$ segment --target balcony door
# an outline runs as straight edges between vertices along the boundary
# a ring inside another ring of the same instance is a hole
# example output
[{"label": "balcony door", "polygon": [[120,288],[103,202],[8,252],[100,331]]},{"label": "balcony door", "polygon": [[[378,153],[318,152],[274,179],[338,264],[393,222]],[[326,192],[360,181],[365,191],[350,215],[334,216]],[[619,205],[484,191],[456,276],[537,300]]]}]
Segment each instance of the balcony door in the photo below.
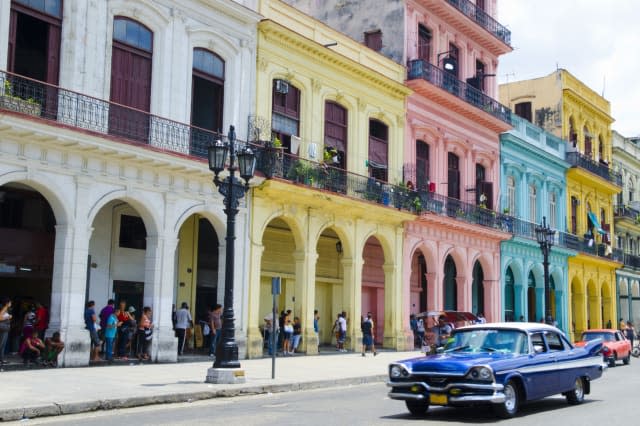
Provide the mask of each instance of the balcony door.
[{"label": "balcony door", "polygon": [[147,144],[149,133],[149,116],[151,91],[152,50],[153,34],[148,28],[137,22],[123,17],[115,17],[114,22],[111,73],[111,82],[110,101],[122,106],[111,105],[109,113],[109,133],[142,142]]},{"label": "balcony door", "polygon": [[459,161],[459,157],[453,153],[448,153],[448,197],[460,200],[460,176]]},{"label": "balcony door", "polygon": [[[208,145],[214,141],[214,132],[222,133],[224,92],[225,63],[219,56],[205,49],[195,48],[193,54],[192,80],[191,124],[195,127],[191,132],[191,144],[190,151],[192,155],[206,157]],[[209,130],[204,131],[199,129]]]}]

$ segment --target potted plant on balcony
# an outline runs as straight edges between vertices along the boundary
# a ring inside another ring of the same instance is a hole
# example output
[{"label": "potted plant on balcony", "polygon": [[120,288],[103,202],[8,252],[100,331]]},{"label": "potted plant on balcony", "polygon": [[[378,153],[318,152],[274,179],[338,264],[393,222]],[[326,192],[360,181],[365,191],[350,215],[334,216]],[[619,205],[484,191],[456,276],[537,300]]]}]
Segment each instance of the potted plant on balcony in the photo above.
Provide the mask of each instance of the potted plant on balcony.
[{"label": "potted plant on balcony", "polygon": [[283,151],[282,144],[279,138],[276,137],[273,141],[265,141],[259,156],[259,168],[264,174],[267,179],[272,178],[277,172],[279,168],[281,173],[281,171],[283,156]]},{"label": "potted plant on balcony", "polygon": [[0,96],[0,108],[1,108],[34,116],[41,116],[41,104],[32,98],[24,99],[18,96],[12,95],[13,91],[13,87],[11,83],[8,79],[5,79]]}]

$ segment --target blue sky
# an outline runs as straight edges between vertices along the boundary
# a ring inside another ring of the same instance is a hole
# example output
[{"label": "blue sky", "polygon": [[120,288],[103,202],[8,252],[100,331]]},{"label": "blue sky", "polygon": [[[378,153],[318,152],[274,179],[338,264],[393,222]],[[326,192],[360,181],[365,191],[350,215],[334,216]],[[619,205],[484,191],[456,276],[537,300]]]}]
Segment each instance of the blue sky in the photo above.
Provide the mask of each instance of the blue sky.
[{"label": "blue sky", "polygon": [[514,51],[500,57],[499,83],[528,79],[549,74],[558,67],[565,68],[594,90],[611,102],[612,115],[615,120],[612,127],[626,137],[640,136],[640,24],[640,1],[636,0],[498,0],[498,21],[512,30],[512,44]]}]

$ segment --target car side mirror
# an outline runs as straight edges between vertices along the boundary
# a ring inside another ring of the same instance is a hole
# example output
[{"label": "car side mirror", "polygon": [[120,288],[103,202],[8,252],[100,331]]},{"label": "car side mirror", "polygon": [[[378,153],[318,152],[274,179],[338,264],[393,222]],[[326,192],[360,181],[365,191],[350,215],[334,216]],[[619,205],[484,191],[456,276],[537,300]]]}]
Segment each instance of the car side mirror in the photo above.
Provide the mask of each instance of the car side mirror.
[{"label": "car side mirror", "polygon": [[534,345],[534,350],[536,354],[542,353],[544,351],[544,347],[541,345]]}]

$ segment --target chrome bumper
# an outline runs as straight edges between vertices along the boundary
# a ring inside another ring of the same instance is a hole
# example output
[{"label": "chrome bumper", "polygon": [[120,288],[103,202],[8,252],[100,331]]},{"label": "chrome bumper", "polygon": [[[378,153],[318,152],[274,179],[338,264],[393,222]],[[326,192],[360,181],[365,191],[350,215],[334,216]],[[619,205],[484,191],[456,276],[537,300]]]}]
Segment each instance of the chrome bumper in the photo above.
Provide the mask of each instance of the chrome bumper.
[{"label": "chrome bumper", "polygon": [[[396,382],[388,381],[387,386],[395,388],[409,388],[415,385],[421,386],[425,391],[425,393],[393,392],[389,392],[388,395],[391,399],[402,400],[413,400],[422,401],[427,399],[426,393],[438,393],[447,394],[449,404],[480,403],[502,403],[506,400],[503,392],[504,386],[500,384],[451,383],[441,388],[431,386],[424,382]],[[467,393],[474,390],[490,390],[494,393],[490,395],[470,395],[454,396],[449,394],[449,390],[453,388],[464,389]]]}]

